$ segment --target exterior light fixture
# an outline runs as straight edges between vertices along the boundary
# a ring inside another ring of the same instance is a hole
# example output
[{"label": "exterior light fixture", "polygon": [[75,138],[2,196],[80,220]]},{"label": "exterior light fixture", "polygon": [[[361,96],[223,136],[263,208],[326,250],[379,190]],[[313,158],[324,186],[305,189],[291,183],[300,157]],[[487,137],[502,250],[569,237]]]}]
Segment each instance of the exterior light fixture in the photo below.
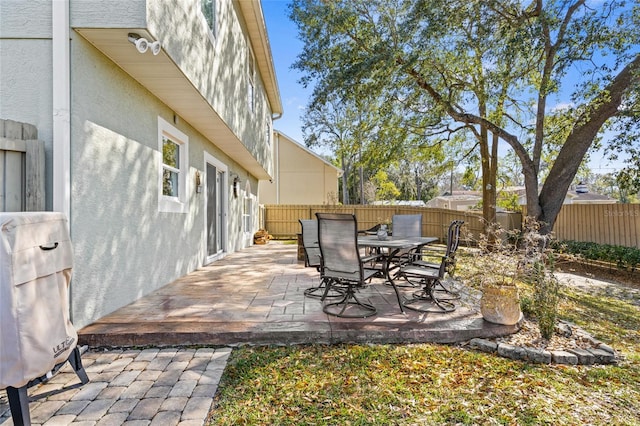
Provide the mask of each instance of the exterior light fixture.
[{"label": "exterior light fixture", "polygon": [[155,55],[159,54],[161,47],[161,43],[158,41],[153,42],[149,42],[146,38],[141,37],[138,33],[128,33],[128,41],[134,44],[139,53],[144,53],[150,48],[152,53]]},{"label": "exterior light fixture", "polygon": [[237,198],[238,196],[239,191],[240,179],[238,175],[232,173],[233,180],[232,183],[233,194],[234,198]]},{"label": "exterior light fixture", "polygon": [[201,176],[199,171],[196,171],[195,176],[195,183],[196,193],[200,193],[202,191],[202,187]]}]

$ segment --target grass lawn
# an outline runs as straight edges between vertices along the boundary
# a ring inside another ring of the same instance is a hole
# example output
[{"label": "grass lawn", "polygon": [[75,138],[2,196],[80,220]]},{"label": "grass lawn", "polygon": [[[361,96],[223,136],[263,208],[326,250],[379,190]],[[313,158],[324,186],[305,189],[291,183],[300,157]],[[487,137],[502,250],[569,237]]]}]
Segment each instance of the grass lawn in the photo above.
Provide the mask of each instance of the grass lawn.
[{"label": "grass lawn", "polygon": [[463,346],[427,344],[413,345],[380,345],[304,346],[236,349],[232,355],[221,382],[211,423],[217,425],[263,424],[268,425],[372,425],[472,424],[537,425],[542,424],[565,425],[591,424],[598,425],[640,425],[640,306],[629,301],[605,296],[594,296],[581,291],[563,288],[560,316],[577,324],[617,350],[622,357],[617,365],[585,366],[539,365],[505,359],[467,349]]}]

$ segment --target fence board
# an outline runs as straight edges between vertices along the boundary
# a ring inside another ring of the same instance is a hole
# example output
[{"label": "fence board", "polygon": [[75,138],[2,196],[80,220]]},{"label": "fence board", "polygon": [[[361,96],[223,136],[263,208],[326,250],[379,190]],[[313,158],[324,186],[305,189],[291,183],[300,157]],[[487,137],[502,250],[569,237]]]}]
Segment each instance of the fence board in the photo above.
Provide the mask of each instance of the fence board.
[{"label": "fence board", "polygon": [[[45,208],[45,158],[44,141],[38,140],[26,140],[25,170],[25,188],[26,192],[25,203],[25,211],[43,211]],[[29,134],[35,133],[30,130]]]},{"label": "fence board", "polygon": [[581,241],[640,248],[640,204],[570,204],[563,206],[559,214],[554,227],[554,234],[558,240],[568,240]]},{"label": "fence board", "polygon": [[[295,238],[300,231],[299,218],[309,219],[314,218],[316,212],[352,213],[357,217],[359,230],[371,228],[382,220],[390,220],[393,214],[423,214],[423,235],[435,236],[444,241],[448,224],[453,220],[460,219],[464,220],[467,233],[475,240],[483,230],[483,222],[480,214],[442,209],[402,206],[369,206],[351,205],[347,206],[309,205],[266,205],[265,210],[265,228],[276,238]],[[559,240],[568,240],[583,241],[640,248],[640,204],[576,204],[562,206],[554,227],[554,235]],[[519,228],[521,222],[519,214],[510,214],[498,218],[504,229]]]},{"label": "fence board", "polygon": [[0,177],[0,211],[41,211],[45,209],[45,161],[44,142],[37,139],[37,128],[31,124],[18,122],[11,120],[0,120]]},{"label": "fence board", "polygon": [[23,153],[12,151],[5,151],[4,158],[4,178],[2,184],[4,187],[4,202],[2,206],[2,211],[9,212],[16,212],[24,210],[24,178]]},{"label": "fence board", "polygon": [[[422,214],[422,235],[429,236],[434,236],[444,241],[446,237],[448,227],[451,221],[460,219],[465,221],[465,227],[469,235],[475,239],[483,231],[483,222],[480,213],[475,213],[434,208],[399,206],[345,205],[264,205],[264,212],[265,222],[263,226],[275,239],[294,239],[301,231],[298,219],[314,219],[316,212],[347,213],[354,214],[358,222],[358,229],[363,230],[368,229],[383,221],[391,221],[393,214]],[[517,219],[509,217],[506,222],[520,227],[521,219],[521,214],[509,214],[517,217]]]}]

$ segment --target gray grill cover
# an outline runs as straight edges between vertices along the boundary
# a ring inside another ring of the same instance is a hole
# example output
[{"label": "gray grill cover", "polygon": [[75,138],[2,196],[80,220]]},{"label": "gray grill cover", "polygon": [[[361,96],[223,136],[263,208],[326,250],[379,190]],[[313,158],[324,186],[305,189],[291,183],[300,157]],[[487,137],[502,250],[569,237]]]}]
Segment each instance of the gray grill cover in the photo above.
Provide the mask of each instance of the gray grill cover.
[{"label": "gray grill cover", "polygon": [[72,268],[72,249],[66,217],[62,213],[48,212],[31,212],[27,213],[0,213],[0,390],[9,386],[20,387],[32,380],[47,373],[58,363],[65,361],[77,344],[77,334],[69,319],[68,287]]}]

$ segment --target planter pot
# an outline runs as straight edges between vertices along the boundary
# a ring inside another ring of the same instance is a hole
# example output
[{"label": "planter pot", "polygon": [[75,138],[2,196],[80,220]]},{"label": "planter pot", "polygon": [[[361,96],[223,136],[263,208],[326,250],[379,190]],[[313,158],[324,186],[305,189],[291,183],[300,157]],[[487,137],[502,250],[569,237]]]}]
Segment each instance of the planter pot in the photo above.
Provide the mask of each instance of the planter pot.
[{"label": "planter pot", "polygon": [[481,312],[485,320],[494,323],[506,325],[513,325],[518,323],[522,315],[520,307],[518,292],[517,287],[512,285],[484,284],[481,300]]},{"label": "planter pot", "polygon": [[387,240],[388,236],[388,232],[387,225],[383,224],[382,224],[378,230],[377,233],[377,238],[380,240]]}]

